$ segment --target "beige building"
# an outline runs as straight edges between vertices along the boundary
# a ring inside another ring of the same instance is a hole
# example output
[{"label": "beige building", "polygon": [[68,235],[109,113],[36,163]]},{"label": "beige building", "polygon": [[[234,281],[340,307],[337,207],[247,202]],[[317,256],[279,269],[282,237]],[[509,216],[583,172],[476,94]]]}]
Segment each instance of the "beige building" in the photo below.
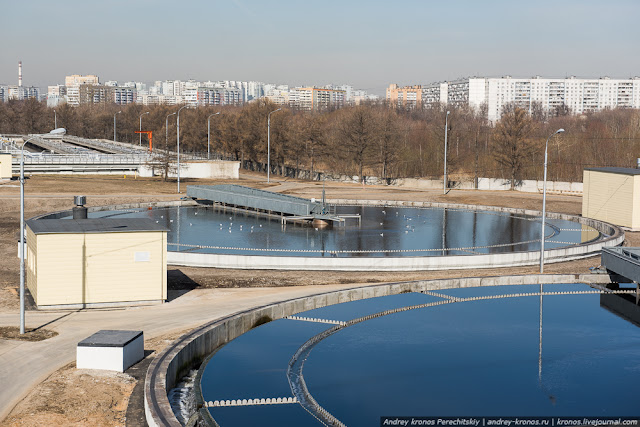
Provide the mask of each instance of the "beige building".
[{"label": "beige building", "polygon": [[38,308],[57,306],[82,307],[147,302],[161,302],[167,299],[166,263],[167,229],[148,219],[44,219],[27,221],[26,279],[28,288]]},{"label": "beige building", "polygon": [[422,109],[422,86],[420,85],[400,87],[396,84],[391,84],[386,91],[386,99],[392,107],[400,107],[408,109],[413,109],[415,108]]},{"label": "beige building", "polygon": [[65,86],[81,85],[85,84],[94,85],[99,85],[99,80],[98,76],[92,75],[72,75],[70,76],[65,76]]},{"label": "beige building", "polygon": [[345,103],[346,91],[342,90],[322,88],[312,87],[299,87],[290,91],[289,100],[290,107],[296,107],[306,111],[324,111],[332,109],[342,108]]},{"label": "beige building", "polygon": [[583,193],[582,216],[599,220],[636,230],[640,230],[640,169],[606,167],[602,168],[588,168],[584,170],[583,179]]},{"label": "beige building", "polygon": [[0,154],[0,179],[10,179],[12,176],[12,154]]}]

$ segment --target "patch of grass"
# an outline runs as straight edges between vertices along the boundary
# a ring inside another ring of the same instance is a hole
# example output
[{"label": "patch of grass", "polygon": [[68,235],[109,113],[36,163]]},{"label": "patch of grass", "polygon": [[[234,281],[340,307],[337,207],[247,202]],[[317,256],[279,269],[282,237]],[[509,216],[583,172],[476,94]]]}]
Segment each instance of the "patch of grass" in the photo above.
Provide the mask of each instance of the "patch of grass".
[{"label": "patch of grass", "polygon": [[0,339],[7,339],[25,341],[40,341],[48,339],[54,337],[58,335],[58,333],[54,331],[45,329],[30,329],[26,328],[24,334],[20,334],[19,327],[9,326],[11,327],[0,327]]}]

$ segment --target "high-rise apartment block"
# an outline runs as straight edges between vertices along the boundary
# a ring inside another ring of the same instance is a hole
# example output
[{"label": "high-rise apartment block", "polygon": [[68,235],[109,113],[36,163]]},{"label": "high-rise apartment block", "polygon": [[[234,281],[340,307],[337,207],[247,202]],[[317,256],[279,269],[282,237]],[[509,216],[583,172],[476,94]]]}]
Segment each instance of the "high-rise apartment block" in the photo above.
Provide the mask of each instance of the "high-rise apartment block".
[{"label": "high-rise apartment block", "polygon": [[396,84],[391,84],[386,91],[386,98],[389,103],[394,106],[410,109],[418,108],[422,108],[422,86],[420,85],[400,87]]},{"label": "high-rise apartment block", "polygon": [[558,109],[567,109],[573,114],[580,114],[618,108],[640,108],[640,78],[622,79],[599,78],[595,79],[582,79],[574,77],[559,79],[537,77],[524,79],[507,76],[499,78],[468,78],[454,81],[433,83],[426,85],[401,88],[393,84],[387,89],[387,101],[392,105],[408,108],[435,107],[439,105],[468,106],[478,109],[482,107],[487,109],[488,119],[493,122],[499,120],[504,106],[511,103],[531,111],[539,106],[545,114],[552,114]]},{"label": "high-rise apartment block", "polygon": [[307,111],[323,111],[340,108],[344,106],[345,102],[346,91],[333,89],[312,87],[298,87],[289,91],[289,106],[297,108]]},{"label": "high-rise apartment block", "polygon": [[95,85],[99,85],[99,80],[98,76],[94,75],[73,75],[65,77],[65,86],[69,87],[70,86],[86,84]]}]

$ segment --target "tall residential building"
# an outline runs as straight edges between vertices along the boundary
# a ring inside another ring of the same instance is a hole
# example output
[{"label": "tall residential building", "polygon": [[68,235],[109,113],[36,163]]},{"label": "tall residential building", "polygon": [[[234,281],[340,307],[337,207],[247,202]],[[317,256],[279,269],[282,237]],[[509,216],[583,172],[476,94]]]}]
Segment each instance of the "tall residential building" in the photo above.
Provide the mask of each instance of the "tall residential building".
[{"label": "tall residential building", "polygon": [[[81,103],[80,96],[80,85],[99,85],[99,78],[94,75],[72,75],[70,76],[65,76],[65,85],[67,93],[67,103],[72,106],[77,106]],[[83,102],[87,102],[87,100],[83,98]]]},{"label": "tall residential building", "polygon": [[243,102],[243,92],[241,89],[234,87],[217,88],[203,87],[197,88],[197,105],[241,105]]},{"label": "tall residential building", "polygon": [[118,86],[112,88],[113,92],[113,99],[112,99],[115,104],[123,105],[135,103],[137,102],[137,91],[135,87],[122,87]]},{"label": "tall residential building", "polygon": [[260,98],[264,96],[264,83],[260,82],[250,81],[249,83],[248,81],[247,96],[247,102],[256,99]]},{"label": "tall residential building", "polygon": [[125,87],[119,87],[100,85],[83,84],[78,87],[78,104],[89,104],[112,103],[122,105],[135,103],[137,99],[137,94],[135,88]]},{"label": "tall residential building", "polygon": [[73,75],[65,77],[65,86],[80,85],[85,84],[98,85],[99,81],[98,77],[94,75]]},{"label": "tall residential building", "polygon": [[289,106],[308,111],[325,111],[331,109],[342,108],[345,104],[345,97],[346,91],[333,89],[313,87],[300,87],[292,89],[289,93]]},{"label": "tall residential building", "polygon": [[66,86],[62,85],[55,85],[51,86],[48,86],[47,95],[52,96],[62,96],[66,95]]},{"label": "tall residential building", "polygon": [[408,108],[406,109],[422,108],[422,86],[420,85],[400,87],[396,84],[391,84],[386,91],[386,99],[392,106],[397,107]]},{"label": "tall residential building", "polygon": [[572,114],[580,114],[618,108],[640,108],[640,78],[622,79],[611,79],[606,77],[595,79],[583,79],[572,77],[561,79],[543,78],[539,76],[524,79],[506,76],[499,78],[469,78],[443,83],[436,83],[423,86],[423,106],[432,107],[438,104],[461,106],[467,105],[476,109],[486,105],[489,120],[494,122],[500,119],[503,108],[507,104],[513,103],[532,112],[539,104],[544,114],[552,114],[558,109],[568,108]]},{"label": "tall residential building", "polygon": [[39,87],[29,86],[9,85],[5,87],[7,88],[6,97],[7,100],[15,99],[16,100],[22,100],[26,99],[33,98],[40,100],[40,91]]}]

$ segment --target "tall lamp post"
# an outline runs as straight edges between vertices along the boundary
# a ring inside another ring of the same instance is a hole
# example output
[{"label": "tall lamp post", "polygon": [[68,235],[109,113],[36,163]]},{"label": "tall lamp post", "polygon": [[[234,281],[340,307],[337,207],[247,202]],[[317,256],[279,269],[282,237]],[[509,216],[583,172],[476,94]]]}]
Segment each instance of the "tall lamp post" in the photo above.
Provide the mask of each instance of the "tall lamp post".
[{"label": "tall lamp post", "polygon": [[54,129],[57,129],[57,114],[55,109],[53,109],[54,115]]},{"label": "tall lamp post", "polygon": [[116,118],[117,114],[119,114],[122,112],[120,111],[119,111],[114,114],[114,142],[116,142]]},{"label": "tall lamp post", "polygon": [[544,167],[543,190],[543,204],[542,215],[541,238],[540,261],[540,274],[543,274],[544,262],[545,225],[546,213],[546,187],[547,171],[548,149],[548,143],[551,138],[555,135],[565,131],[561,128],[549,136],[545,144]]},{"label": "tall lamp post", "polygon": [[[20,291],[20,334],[25,334],[25,245],[24,222],[24,171],[24,146],[30,141],[38,136],[29,137],[22,145],[21,150],[20,175]],[[55,135],[67,133],[65,129],[55,129],[48,133]]]},{"label": "tall lamp post", "polygon": [[445,126],[445,138],[444,142],[445,146],[444,153],[444,173],[443,190],[443,194],[446,194],[447,186],[447,146],[448,124],[448,117],[450,113],[450,111],[446,111]]},{"label": "tall lamp post", "polygon": [[268,115],[268,140],[267,161],[267,181],[269,184],[270,180],[270,118],[271,114],[281,110],[283,108],[279,108],[270,112]]},{"label": "tall lamp post", "polygon": [[[142,113],[139,117],[139,131],[142,132],[141,124],[142,118],[142,116],[151,113],[149,112],[144,112],[146,113]],[[141,136],[142,134],[140,132],[139,137],[139,146],[141,146]]]},{"label": "tall lamp post", "polygon": [[180,192],[180,111],[183,109],[188,107],[188,105],[183,105],[177,112],[177,190],[179,194]]},{"label": "tall lamp post", "polygon": [[221,113],[219,112],[209,115],[208,120],[208,154],[207,159],[210,160],[210,118],[216,115],[218,115]]},{"label": "tall lamp post", "polygon": [[174,112],[166,116],[165,124],[166,136],[165,149],[168,153],[168,118],[173,115],[175,115],[178,113]]}]

